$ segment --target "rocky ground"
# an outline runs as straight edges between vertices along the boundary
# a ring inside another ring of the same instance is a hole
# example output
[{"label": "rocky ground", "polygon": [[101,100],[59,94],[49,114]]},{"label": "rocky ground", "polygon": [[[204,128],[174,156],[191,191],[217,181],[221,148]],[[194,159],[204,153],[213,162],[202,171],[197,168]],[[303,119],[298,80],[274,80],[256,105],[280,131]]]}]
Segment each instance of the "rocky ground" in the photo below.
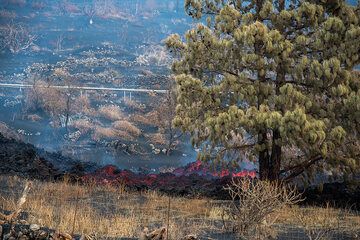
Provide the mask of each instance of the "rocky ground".
[{"label": "rocky ground", "polygon": [[52,178],[55,179],[61,177],[61,172],[53,166],[50,162],[41,157],[36,153],[36,149],[30,144],[26,144],[20,141],[12,139],[8,139],[0,135],[0,173],[3,173],[24,176],[22,177],[27,177],[43,179],[48,179]]},{"label": "rocky ground", "polygon": [[26,225],[12,224],[2,224],[4,225],[0,225],[0,239],[8,240],[13,239],[29,240],[32,239],[40,240],[51,239],[59,239],[60,236],[56,233],[48,229],[40,228],[40,226],[36,224]]},{"label": "rocky ground", "polygon": [[[107,237],[101,238],[96,238],[92,236],[88,235],[70,235],[70,234],[52,230],[47,228],[43,228],[36,224],[2,224],[0,227],[0,239],[3,240],[82,240],[105,239],[116,239],[114,238]],[[160,228],[151,232],[147,231],[149,230],[145,228],[143,233],[141,233],[140,238],[115,238],[118,240],[160,240],[166,238],[166,228]],[[195,235],[190,234],[183,237],[181,240],[196,240],[199,238]]]},{"label": "rocky ground", "polygon": [[60,179],[64,174],[68,174],[76,176],[81,176],[85,173],[85,169],[91,167],[84,164],[79,163],[69,158],[64,157],[56,153],[50,153],[40,149],[35,148],[33,145],[24,143],[20,140],[6,138],[0,133],[0,174],[4,174],[15,175],[23,177],[45,180],[52,180]]}]

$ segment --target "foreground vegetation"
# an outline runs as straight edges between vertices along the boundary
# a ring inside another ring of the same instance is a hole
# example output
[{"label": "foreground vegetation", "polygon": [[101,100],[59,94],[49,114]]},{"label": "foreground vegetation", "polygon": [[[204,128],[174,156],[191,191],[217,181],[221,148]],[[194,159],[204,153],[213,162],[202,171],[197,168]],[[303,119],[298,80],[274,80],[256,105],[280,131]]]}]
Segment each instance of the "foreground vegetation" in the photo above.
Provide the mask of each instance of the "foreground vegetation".
[{"label": "foreground vegetation", "polygon": [[[169,239],[180,239],[189,234],[197,236],[201,239],[237,239],[240,234],[247,239],[268,239],[280,237],[284,239],[292,239],[296,236],[302,236],[302,239],[333,239],[341,235],[355,240],[359,233],[360,216],[349,210],[336,209],[329,206],[321,207],[308,207],[290,206],[294,201],[284,201],[273,193],[284,194],[284,190],[276,190],[263,182],[255,188],[248,182],[242,182],[241,189],[247,194],[241,195],[242,203],[238,203],[238,197],[231,201],[216,201],[209,199],[189,199],[181,197],[169,197],[153,191],[143,192],[128,192],[124,186],[99,185],[95,184],[83,185],[71,184],[66,179],[58,183],[33,181],[19,217],[21,223],[36,224],[73,235],[87,235],[96,239],[130,237],[137,238],[141,235],[145,227],[152,230],[164,227],[169,229]],[[26,181],[22,178],[2,176],[0,180],[1,184],[0,213],[8,213],[17,209],[17,203]],[[300,200],[296,194],[292,193],[286,196]],[[245,190],[248,185],[253,190]],[[232,189],[240,189],[233,185]]]}]

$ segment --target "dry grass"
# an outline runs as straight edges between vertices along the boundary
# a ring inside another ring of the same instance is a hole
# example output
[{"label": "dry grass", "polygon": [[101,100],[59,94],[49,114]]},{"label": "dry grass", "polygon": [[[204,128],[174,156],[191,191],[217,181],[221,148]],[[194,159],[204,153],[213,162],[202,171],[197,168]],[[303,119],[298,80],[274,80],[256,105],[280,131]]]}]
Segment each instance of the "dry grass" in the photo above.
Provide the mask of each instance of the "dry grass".
[{"label": "dry grass", "polygon": [[0,12],[0,18],[8,18],[12,19],[16,18],[17,14],[13,11],[9,11],[4,9],[1,9]]},{"label": "dry grass", "polygon": [[109,127],[105,127],[97,126],[94,131],[93,136],[92,136],[94,140],[109,139],[115,139],[130,140],[128,141],[134,140],[134,137],[129,133],[125,131],[116,129]]},{"label": "dry grass", "polygon": [[92,130],[93,128],[94,130],[94,126],[93,123],[92,123],[88,120],[82,119],[77,120],[73,121],[72,126],[77,129],[83,134],[85,134]]},{"label": "dry grass", "polygon": [[113,139],[117,137],[115,132],[114,132],[112,128],[108,128],[97,126],[99,127],[96,127],[93,135],[93,139],[96,140],[100,140],[104,138]]},{"label": "dry grass", "polygon": [[124,120],[118,120],[120,121],[115,121],[112,125],[115,129],[127,132],[134,136],[138,137],[141,133],[141,130],[133,124],[128,121]]},{"label": "dry grass", "polygon": [[[95,184],[90,184],[86,186],[81,186],[70,184],[65,181],[60,183],[34,182],[33,187],[25,203],[24,212],[28,213],[26,220],[30,223],[34,223],[64,232],[71,233],[73,228],[73,220],[76,219],[74,229],[76,233],[92,234],[96,235],[112,237],[138,237],[144,227],[154,228],[166,225],[168,197],[154,192],[132,193],[126,192],[122,186],[119,187],[105,186],[100,187]],[[196,223],[190,228],[185,224],[189,224],[185,217],[189,218],[206,217],[207,211],[206,200],[195,200],[189,201],[183,198],[171,198],[170,239],[179,239],[175,236],[183,236],[190,233],[199,233],[205,227],[204,222]],[[7,190],[11,190],[5,196],[3,192],[5,189],[0,190],[2,197],[0,197],[0,209],[13,210],[23,184],[23,180],[16,178],[6,178]],[[4,181],[3,177],[0,181]]]},{"label": "dry grass", "polygon": [[285,224],[291,224],[299,227],[304,230],[305,233],[309,239],[333,239],[334,232],[340,229],[340,231],[345,230],[352,239],[358,239],[357,237],[360,232],[359,225],[360,227],[360,216],[355,213],[349,209],[340,209],[334,208],[329,205],[322,207],[301,207],[297,206],[287,207],[282,208],[277,214],[279,218],[277,222]]},{"label": "dry grass", "polygon": [[131,100],[127,98],[125,98],[124,101],[124,105],[130,109],[137,111],[141,111],[140,112],[144,111],[146,107],[145,105],[138,102],[134,100]]},{"label": "dry grass", "polygon": [[14,130],[9,127],[6,123],[0,122],[0,132],[4,137],[17,140],[22,140],[22,136],[19,134]]},{"label": "dry grass", "polygon": [[26,4],[26,0],[5,0],[7,1],[2,1],[8,4],[13,5],[20,7],[24,7]]},{"label": "dry grass", "polygon": [[[23,209],[25,214],[21,217],[30,223],[35,223],[64,232],[71,233],[74,227],[74,232],[80,234],[91,234],[97,236],[99,240],[108,237],[139,237],[144,227],[153,229],[167,225],[167,217],[169,197],[154,191],[149,191],[138,193],[128,192],[123,185],[116,186],[106,185],[100,185],[94,182],[84,186],[72,184],[65,180],[57,183],[35,181]],[[223,234],[222,220],[228,221],[224,215],[224,208],[229,205],[227,201],[214,201],[207,199],[190,199],[179,197],[170,197],[169,240],[177,239],[188,234],[196,234],[202,236],[215,232]],[[303,216],[307,214],[306,218],[309,226],[315,221],[319,223],[318,227],[323,227],[320,222],[328,219],[336,225],[341,224],[348,227],[348,231],[359,232],[360,216],[341,210],[328,207],[324,208],[315,207],[309,208],[292,207],[279,210],[276,214],[278,218],[275,224],[286,225],[291,224],[296,228],[300,227],[306,230],[305,225],[297,216]],[[22,191],[25,180],[15,177],[0,176],[0,212],[15,210],[17,201]],[[230,239],[227,234],[223,239]],[[332,219],[340,222],[334,223]],[[76,224],[73,226],[74,218]]]},{"label": "dry grass", "polygon": [[76,98],[74,104],[74,111],[79,112],[83,112],[81,113],[87,114],[91,116],[96,110],[91,107],[91,103],[90,99],[88,95],[84,94],[85,95],[81,95]]},{"label": "dry grass", "polygon": [[153,121],[147,117],[142,114],[135,114],[131,116],[130,115],[130,120],[135,123],[139,124],[148,125],[154,125]]},{"label": "dry grass", "polygon": [[30,114],[26,116],[27,119],[33,122],[36,122],[42,120],[42,117],[36,114]]},{"label": "dry grass", "polygon": [[104,106],[100,107],[99,111],[99,115],[109,120],[114,121],[120,120],[124,118],[124,115],[118,106],[112,105],[106,105],[108,106]]},{"label": "dry grass", "polygon": [[146,136],[149,142],[154,143],[152,144],[162,145],[166,145],[168,141],[166,138],[167,137],[163,134],[158,132],[158,133],[151,134],[147,134]]}]

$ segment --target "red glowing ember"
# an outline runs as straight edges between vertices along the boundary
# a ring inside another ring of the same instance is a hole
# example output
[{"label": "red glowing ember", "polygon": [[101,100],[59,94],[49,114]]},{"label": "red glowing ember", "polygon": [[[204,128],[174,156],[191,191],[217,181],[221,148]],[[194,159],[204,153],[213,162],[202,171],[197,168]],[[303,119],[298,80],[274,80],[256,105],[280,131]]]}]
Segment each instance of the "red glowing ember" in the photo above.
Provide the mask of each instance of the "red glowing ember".
[{"label": "red glowing ember", "polygon": [[211,171],[209,166],[198,160],[198,161],[191,163],[184,167],[178,168],[173,171],[173,175],[174,174],[178,176],[184,175],[187,176],[191,174],[197,174],[201,176],[205,176],[222,177],[232,176],[233,177],[249,177],[254,178],[256,177],[256,173],[254,170],[250,171],[246,170],[243,170],[239,172],[232,172],[227,169],[225,169],[218,171]]},{"label": "red glowing ember", "polygon": [[158,189],[174,193],[187,194],[196,189],[212,189],[214,195],[218,195],[217,192],[222,191],[222,187],[229,183],[230,177],[245,177],[256,178],[256,172],[244,170],[239,172],[232,172],[228,170],[224,170],[216,172],[210,171],[208,166],[199,161],[196,161],[183,167],[175,169],[172,173],[146,174],[138,174],[128,170],[121,170],[114,166],[109,165],[102,168],[93,173],[85,175],[82,179],[86,182],[90,180],[105,184],[124,184],[130,188],[141,189]]}]

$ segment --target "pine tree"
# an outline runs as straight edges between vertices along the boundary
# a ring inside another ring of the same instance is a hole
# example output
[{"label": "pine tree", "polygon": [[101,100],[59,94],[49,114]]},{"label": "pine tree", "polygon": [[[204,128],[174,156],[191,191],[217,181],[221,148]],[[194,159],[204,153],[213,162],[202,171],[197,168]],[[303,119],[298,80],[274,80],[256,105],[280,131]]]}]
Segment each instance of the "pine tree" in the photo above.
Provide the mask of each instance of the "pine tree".
[{"label": "pine tree", "polygon": [[359,166],[360,98],[360,73],[354,69],[360,62],[360,11],[358,6],[352,6],[341,0],[238,0],[185,0],[185,7],[188,15],[203,22],[187,32],[183,40],[178,34],[169,36],[166,42],[169,49],[177,58],[172,68],[176,76],[178,100],[177,115],[173,123],[192,134],[192,144],[202,149],[199,159],[221,164],[236,165],[241,161],[248,159],[258,162],[260,179],[276,180],[280,178],[288,180],[300,175],[321,170],[328,170],[336,173],[353,172]]}]

